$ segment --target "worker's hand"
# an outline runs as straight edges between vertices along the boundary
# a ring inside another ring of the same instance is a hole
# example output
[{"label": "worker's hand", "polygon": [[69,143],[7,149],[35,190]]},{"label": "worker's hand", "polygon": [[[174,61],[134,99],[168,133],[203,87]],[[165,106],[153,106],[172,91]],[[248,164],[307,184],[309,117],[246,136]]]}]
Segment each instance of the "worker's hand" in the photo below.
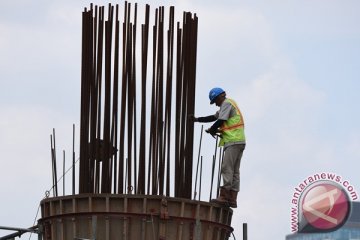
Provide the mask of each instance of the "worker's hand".
[{"label": "worker's hand", "polygon": [[216,134],[216,129],[210,128],[206,129],[205,131],[213,136],[217,135]]},{"label": "worker's hand", "polygon": [[188,116],[188,120],[193,122],[197,122],[198,120],[193,114],[189,114]]}]

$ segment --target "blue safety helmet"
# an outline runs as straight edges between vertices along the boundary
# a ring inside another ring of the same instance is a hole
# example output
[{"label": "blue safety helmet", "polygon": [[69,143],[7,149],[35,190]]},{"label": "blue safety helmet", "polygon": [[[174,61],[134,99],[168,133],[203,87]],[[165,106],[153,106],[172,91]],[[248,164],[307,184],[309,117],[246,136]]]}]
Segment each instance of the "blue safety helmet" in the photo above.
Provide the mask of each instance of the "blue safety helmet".
[{"label": "blue safety helmet", "polygon": [[210,104],[213,104],[214,103],[216,98],[220,95],[225,92],[222,88],[214,87],[216,88],[211,89],[209,93]]}]

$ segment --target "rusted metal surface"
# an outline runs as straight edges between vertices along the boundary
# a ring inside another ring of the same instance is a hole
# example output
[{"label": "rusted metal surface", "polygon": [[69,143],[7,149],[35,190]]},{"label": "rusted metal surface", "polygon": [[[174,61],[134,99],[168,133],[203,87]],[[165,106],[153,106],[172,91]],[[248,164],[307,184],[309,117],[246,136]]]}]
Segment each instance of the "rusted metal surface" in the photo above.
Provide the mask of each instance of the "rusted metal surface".
[{"label": "rusted metal surface", "polygon": [[[171,197],[140,195],[114,194],[105,194],[82,194],[71,196],[59,197],[44,199],[41,203],[41,207],[42,217],[39,221],[39,226],[43,226],[44,231],[43,233],[44,239],[49,239],[53,240],[60,239],[86,238],[109,239],[177,239],[181,240],[190,239],[208,239],[215,240],[220,236],[224,239],[228,239],[228,237],[233,230],[230,225],[231,221],[232,211],[230,208],[224,208],[218,204]],[[97,224],[96,231],[96,235],[94,232],[94,224]]]},{"label": "rusted metal surface", "polygon": [[[85,9],[82,16],[81,110],[80,121],[80,146],[79,193],[130,193],[160,195],[191,198],[192,190],[194,124],[187,118],[195,112],[197,30],[198,17],[188,12],[183,12],[182,23],[177,22],[175,27],[175,8],[170,6],[168,14],[163,7],[154,9],[151,44],[149,30],[151,17],[150,6],[146,4],[144,22],[138,26],[138,5],[125,2],[123,12],[123,22],[120,26],[121,10],[118,5],[109,4],[105,15],[105,7],[90,5],[89,9]],[[148,62],[149,46],[152,47],[152,61]],[[53,171],[55,176],[56,160],[53,159]],[[136,38],[140,35],[140,41]]]}]

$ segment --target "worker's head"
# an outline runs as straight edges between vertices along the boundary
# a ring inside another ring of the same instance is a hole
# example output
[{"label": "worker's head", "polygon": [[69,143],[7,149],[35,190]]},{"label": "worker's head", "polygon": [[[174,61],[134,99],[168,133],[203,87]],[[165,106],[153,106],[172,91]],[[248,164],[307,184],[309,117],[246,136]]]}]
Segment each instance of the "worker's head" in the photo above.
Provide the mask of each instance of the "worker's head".
[{"label": "worker's head", "polygon": [[225,99],[226,94],[224,90],[221,88],[216,87],[212,89],[211,89],[209,93],[210,104],[212,104],[216,103],[217,106],[220,106]]}]

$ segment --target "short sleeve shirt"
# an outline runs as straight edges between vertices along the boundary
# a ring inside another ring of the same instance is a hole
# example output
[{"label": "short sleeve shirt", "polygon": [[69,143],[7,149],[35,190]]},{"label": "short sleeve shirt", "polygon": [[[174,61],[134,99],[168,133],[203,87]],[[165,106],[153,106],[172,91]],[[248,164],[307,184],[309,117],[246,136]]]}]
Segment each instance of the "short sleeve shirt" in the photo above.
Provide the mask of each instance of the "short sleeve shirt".
[{"label": "short sleeve shirt", "polygon": [[227,101],[223,101],[223,102],[220,107],[219,112],[218,110],[215,114],[215,117],[220,120],[227,120],[236,114],[236,110],[232,105],[231,103]]}]

